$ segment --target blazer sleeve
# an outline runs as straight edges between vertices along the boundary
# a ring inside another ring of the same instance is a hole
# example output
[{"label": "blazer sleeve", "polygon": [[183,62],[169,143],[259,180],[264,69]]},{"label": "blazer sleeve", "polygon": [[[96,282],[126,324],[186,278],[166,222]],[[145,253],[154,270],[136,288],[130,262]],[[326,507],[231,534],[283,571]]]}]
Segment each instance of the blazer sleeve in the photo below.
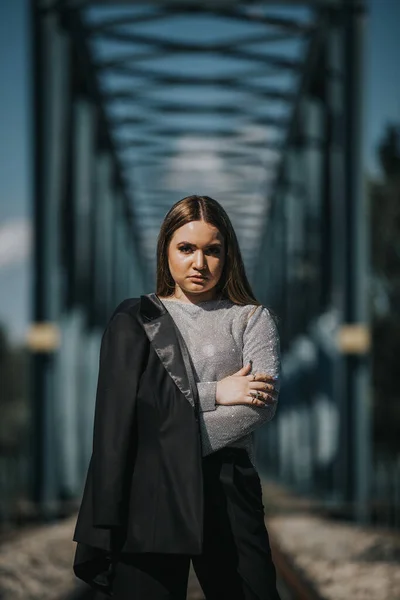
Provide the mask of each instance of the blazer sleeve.
[{"label": "blazer sleeve", "polygon": [[146,351],[147,338],[139,322],[128,313],[116,313],[111,319],[103,335],[101,344],[94,420],[92,461],[93,477],[93,527],[109,529],[120,527],[124,522],[126,495],[126,476],[127,460],[134,460],[131,451],[134,433],[134,419],[137,389],[141,374],[143,370]]},{"label": "blazer sleeve", "polygon": [[[250,433],[263,424],[271,420],[276,412],[277,402],[261,407],[241,404],[228,406],[224,405],[217,405],[215,410],[200,411],[200,423],[204,454],[210,453],[228,445]],[[262,305],[257,308],[249,319],[243,334],[242,363],[244,367],[250,359],[253,361],[252,372],[266,373],[276,377],[274,398],[278,399],[280,384],[281,363],[280,358],[280,339],[275,321],[268,309]]]}]

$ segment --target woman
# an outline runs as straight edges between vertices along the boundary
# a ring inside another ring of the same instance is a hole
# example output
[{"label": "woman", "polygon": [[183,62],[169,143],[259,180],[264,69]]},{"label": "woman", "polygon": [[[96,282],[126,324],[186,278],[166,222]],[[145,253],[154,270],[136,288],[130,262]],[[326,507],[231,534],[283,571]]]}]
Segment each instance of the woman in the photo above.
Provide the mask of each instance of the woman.
[{"label": "woman", "polygon": [[206,196],[188,196],[173,205],[161,226],[157,249],[157,292],[124,301],[113,312],[102,338],[93,435],[93,450],[73,540],[78,541],[74,563],[75,575],[118,599],[181,600],[185,599],[190,559],[207,600],[226,598],[232,600],[279,599],[264,516],[259,476],[255,471],[252,432],[274,416],[279,388],[280,363],[278,330],[269,311],[255,300],[245,273],[235,233],[228,216],[219,203]]}]

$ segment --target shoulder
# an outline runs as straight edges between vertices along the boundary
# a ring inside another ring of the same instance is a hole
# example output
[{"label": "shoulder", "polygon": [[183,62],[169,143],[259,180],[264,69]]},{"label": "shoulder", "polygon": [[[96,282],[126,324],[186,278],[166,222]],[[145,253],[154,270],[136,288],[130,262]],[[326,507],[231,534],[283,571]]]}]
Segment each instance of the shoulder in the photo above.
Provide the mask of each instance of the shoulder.
[{"label": "shoulder", "polygon": [[120,302],[114,310],[110,318],[110,321],[116,314],[124,314],[132,316],[136,315],[138,311],[140,302],[140,296],[135,298],[127,298]]},{"label": "shoulder", "polygon": [[142,328],[137,317],[140,304],[140,297],[135,298],[127,298],[120,302],[113,311],[110,316],[106,326],[105,331],[111,330],[116,331],[123,329],[134,329],[138,331],[142,331]]},{"label": "shoulder", "polygon": [[261,321],[271,321],[275,323],[278,319],[276,317],[268,307],[264,305],[247,304],[245,305],[235,305],[238,314],[241,320],[246,326]]},{"label": "shoulder", "polygon": [[235,329],[240,332],[244,339],[251,337],[257,334],[264,338],[275,338],[279,336],[277,324],[277,318],[271,310],[267,306],[260,304],[261,305],[248,304],[246,305],[237,306],[237,311],[236,324]]}]

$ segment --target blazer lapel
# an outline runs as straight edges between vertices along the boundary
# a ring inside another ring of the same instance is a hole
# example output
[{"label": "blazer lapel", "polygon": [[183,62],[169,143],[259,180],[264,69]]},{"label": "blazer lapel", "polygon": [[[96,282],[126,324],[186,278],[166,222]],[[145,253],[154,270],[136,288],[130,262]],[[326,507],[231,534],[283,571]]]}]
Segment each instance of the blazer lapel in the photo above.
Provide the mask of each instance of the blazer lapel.
[{"label": "blazer lapel", "polygon": [[183,338],[173,319],[155,293],[140,296],[140,306],[138,316],[149,340],[169,375],[180,390],[194,408],[198,409],[198,395],[192,366],[189,353]]}]

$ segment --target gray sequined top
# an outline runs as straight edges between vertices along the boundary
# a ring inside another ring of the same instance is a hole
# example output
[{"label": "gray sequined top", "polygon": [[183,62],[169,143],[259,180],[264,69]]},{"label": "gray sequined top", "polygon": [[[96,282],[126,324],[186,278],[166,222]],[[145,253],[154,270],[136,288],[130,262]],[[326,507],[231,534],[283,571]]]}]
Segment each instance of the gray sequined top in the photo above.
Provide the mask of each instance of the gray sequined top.
[{"label": "gray sequined top", "polygon": [[247,405],[215,405],[216,387],[218,381],[238,371],[252,359],[253,364],[251,373],[262,372],[277,376],[276,391],[280,386],[280,347],[278,331],[274,319],[266,307],[250,305],[239,306],[227,299],[205,301],[195,304],[179,300],[163,299],[162,302],[182,334],[191,356],[199,395],[202,444],[204,456],[226,446],[241,447],[246,449],[253,464],[255,464],[253,432],[256,428],[272,419],[276,410],[276,403],[258,407]]}]

